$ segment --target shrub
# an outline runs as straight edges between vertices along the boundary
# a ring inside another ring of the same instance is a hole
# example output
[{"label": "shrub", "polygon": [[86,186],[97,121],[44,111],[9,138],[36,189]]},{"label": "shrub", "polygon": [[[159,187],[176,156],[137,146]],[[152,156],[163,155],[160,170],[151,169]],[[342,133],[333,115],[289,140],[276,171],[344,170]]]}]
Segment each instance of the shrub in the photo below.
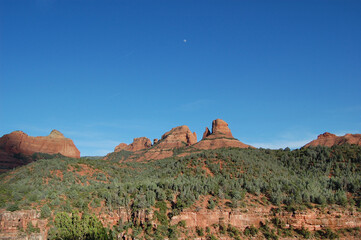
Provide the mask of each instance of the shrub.
[{"label": "shrub", "polygon": [[326,228],[321,230],[316,231],[315,236],[318,237],[322,238],[323,239],[335,239],[339,238],[338,234],[334,233],[330,228]]},{"label": "shrub", "polygon": [[244,231],[244,235],[249,236],[253,236],[257,235],[258,231],[257,227],[256,229],[252,224],[250,227],[246,227]]},{"label": "shrub", "polygon": [[13,205],[8,206],[6,210],[12,212],[19,210],[19,206],[16,204],[11,204]]},{"label": "shrub", "polygon": [[180,227],[185,228],[186,226],[186,222],[184,220],[180,220],[182,221],[179,221],[177,225]]},{"label": "shrub", "polygon": [[41,209],[41,218],[47,218],[51,216],[51,211],[48,205],[46,203]]},{"label": "shrub", "polygon": [[204,236],[204,232],[203,228],[201,228],[197,226],[196,228],[196,232],[199,237],[200,237]]},{"label": "shrub", "polygon": [[310,238],[311,234],[310,231],[309,231],[303,227],[300,229],[295,229],[295,232],[301,235],[302,237],[307,239]]}]

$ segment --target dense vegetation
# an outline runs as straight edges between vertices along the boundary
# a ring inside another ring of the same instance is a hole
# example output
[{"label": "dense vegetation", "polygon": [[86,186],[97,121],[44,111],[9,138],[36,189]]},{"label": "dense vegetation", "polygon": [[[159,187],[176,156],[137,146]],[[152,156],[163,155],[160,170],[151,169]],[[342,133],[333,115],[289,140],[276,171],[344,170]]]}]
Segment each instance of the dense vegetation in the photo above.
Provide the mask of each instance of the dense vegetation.
[{"label": "dense vegetation", "polygon": [[[159,209],[168,203],[172,206],[170,216],[160,210],[157,216],[166,228],[149,231],[149,236],[168,236],[176,233],[169,224],[169,218],[190,206],[202,195],[211,195],[208,208],[212,209],[216,206],[219,199],[228,199],[230,208],[241,207],[246,193],[265,196],[265,200],[277,205],[292,207],[333,204],[361,208],[361,147],[349,145],[331,147],[318,147],[293,150],[287,149],[274,150],[264,149],[242,149],[234,148],[203,151],[183,157],[175,157],[149,162],[118,162],[114,156],[108,161],[88,158],[76,159],[63,158],[42,159],[8,173],[0,175],[1,184],[0,189],[0,207],[13,211],[20,209],[29,209],[37,206],[41,208],[42,217],[49,217],[52,212],[71,212],[75,209],[86,213],[95,208],[100,208],[104,211],[110,211],[122,207],[134,212],[154,207],[157,203]],[[118,160],[125,159],[129,153],[119,153]],[[120,232],[130,226],[124,223],[119,229]],[[143,230],[148,226],[143,226]]]}]

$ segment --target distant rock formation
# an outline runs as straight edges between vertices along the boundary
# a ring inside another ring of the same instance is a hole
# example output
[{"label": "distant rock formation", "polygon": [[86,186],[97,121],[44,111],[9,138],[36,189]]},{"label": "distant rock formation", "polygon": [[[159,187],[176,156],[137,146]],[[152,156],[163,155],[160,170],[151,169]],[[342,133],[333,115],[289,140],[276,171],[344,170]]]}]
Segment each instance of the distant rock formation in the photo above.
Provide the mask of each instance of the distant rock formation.
[{"label": "distant rock formation", "polygon": [[207,149],[214,149],[228,147],[233,147],[244,148],[253,147],[249,145],[245,144],[234,138],[229,128],[227,123],[223,120],[219,119],[217,119],[212,122],[212,131],[211,133],[207,127],[203,135],[203,137],[201,141],[193,145],[194,148],[202,149],[206,150]]},{"label": "distant rock formation", "polygon": [[152,145],[151,140],[145,137],[140,137],[138,138],[134,138],[132,143],[128,145],[124,143],[122,143],[115,147],[115,152],[118,152],[122,150],[130,151],[134,152],[145,149],[150,148]]},{"label": "distant rock formation", "polygon": [[207,128],[209,127],[206,127],[205,132],[204,131],[202,139],[204,139],[210,135],[211,135],[211,133],[209,129]]},{"label": "distant rock formation", "polygon": [[53,130],[48,136],[43,136],[35,137],[29,136],[25,133],[21,131],[15,131],[9,134],[4,135],[0,139],[0,173],[15,167],[27,164],[32,161],[31,156],[35,153],[58,154],[69,157],[76,158],[80,158],[80,152],[76,147],[71,139],[65,138],[63,134],[57,130]]},{"label": "distant rock formation", "polygon": [[361,146],[361,134],[347,134],[343,136],[337,136],[334,134],[327,132],[324,133],[319,135],[316,140],[314,140],[304,146],[304,147],[317,146],[319,145],[324,146],[330,147],[335,145],[339,145],[348,144],[352,145],[352,144]]},{"label": "distant rock formation", "polygon": [[161,139],[156,141],[155,142],[152,148],[145,152],[139,159],[145,160],[152,159],[160,159],[173,156],[174,152],[173,151],[180,148],[185,148],[194,144],[197,142],[197,136],[195,132],[191,132],[188,126],[183,125],[173,128],[169,131],[162,135]]},{"label": "distant rock formation", "polygon": [[[128,145],[124,143],[119,144],[115,149],[115,153],[124,150],[134,152],[130,155],[127,155],[126,160],[129,161],[137,161],[161,159],[170,157],[181,152],[183,157],[191,152],[203,150],[230,147],[247,148],[252,146],[245,144],[234,138],[226,122],[220,119],[217,119],[212,122],[212,133],[207,127],[204,133],[201,141],[197,143],[197,136],[195,132],[190,131],[189,127],[184,125],[173,128],[169,131],[162,135],[161,139],[153,139],[153,145],[151,145],[151,141],[147,138],[136,138],[132,144]],[[119,157],[118,159],[124,160],[125,156],[109,153],[104,159],[108,160]]]},{"label": "distant rock formation", "polygon": [[163,148],[178,148],[192,145],[196,143],[197,141],[197,137],[195,132],[193,133],[189,130],[188,126],[182,125],[184,126],[180,126],[173,128],[169,131],[165,133],[159,141],[158,143],[158,147]]},{"label": "distant rock formation", "polygon": [[9,134],[4,135],[0,139],[0,149],[2,149],[6,152],[12,154],[21,154],[29,156],[33,154],[38,152],[40,153],[55,154],[59,153],[65,156],[75,158],[80,158],[80,152],[76,147],[71,139],[65,138],[63,134],[56,130],[54,130],[47,136],[43,136],[35,137],[29,136],[25,133],[21,131],[15,131]]},{"label": "distant rock formation", "polygon": [[213,136],[221,136],[223,135],[224,137],[233,138],[233,136],[230,129],[229,129],[228,125],[225,121],[220,119],[217,119],[212,122],[212,132]]}]

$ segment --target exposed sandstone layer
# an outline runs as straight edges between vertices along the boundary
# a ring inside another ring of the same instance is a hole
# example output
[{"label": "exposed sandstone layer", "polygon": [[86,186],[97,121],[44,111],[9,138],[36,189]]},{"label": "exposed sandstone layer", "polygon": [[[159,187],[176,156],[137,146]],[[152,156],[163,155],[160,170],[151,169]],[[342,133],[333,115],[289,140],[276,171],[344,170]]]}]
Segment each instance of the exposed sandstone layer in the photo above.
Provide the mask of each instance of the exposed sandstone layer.
[{"label": "exposed sandstone layer", "polygon": [[[203,209],[197,212],[191,211],[185,211],[172,218],[171,224],[176,224],[180,221],[184,220],[187,226],[195,228],[196,226],[204,228],[208,226],[212,226],[214,224],[226,225],[230,224],[242,230],[252,225],[258,227],[259,227],[261,222],[265,223],[266,220],[270,221],[271,219],[275,217],[271,211],[270,207],[260,207],[255,209],[250,209],[245,211],[217,210],[211,210]],[[361,214],[347,211],[335,211],[332,213],[324,213],[319,210],[307,210],[302,212],[298,211],[293,213],[283,212],[276,215],[280,220],[286,223],[286,227],[301,228],[303,227],[311,231],[314,231],[326,228],[336,229],[361,227]]]},{"label": "exposed sandstone layer", "polygon": [[161,159],[173,156],[175,149],[191,146],[197,142],[197,136],[195,132],[191,132],[188,126],[183,125],[173,128],[169,131],[162,135],[161,139],[156,142],[153,146],[140,157],[141,160],[150,159]]},{"label": "exposed sandstone layer", "polygon": [[31,155],[35,153],[60,154],[64,156],[75,158],[80,158],[80,153],[74,144],[72,140],[63,136],[63,134],[56,130],[53,130],[48,136],[32,137],[21,131],[15,131],[9,134],[4,135],[0,139],[0,173],[16,167],[24,165],[29,163],[33,160]]},{"label": "exposed sandstone layer", "polygon": [[317,146],[319,145],[324,146],[330,147],[336,145],[350,144],[352,145],[353,144],[361,146],[361,134],[347,134],[343,136],[336,136],[335,134],[331,134],[331,133],[326,132],[324,133],[319,135],[316,140],[314,140],[304,146],[304,147]]},{"label": "exposed sandstone layer", "polygon": [[[226,226],[229,224],[243,231],[246,227],[254,226],[259,227],[261,222],[271,221],[275,217],[286,223],[286,227],[292,227],[298,229],[303,228],[313,231],[328,228],[335,230],[338,229],[361,227],[361,213],[356,211],[351,211],[345,208],[341,208],[337,210],[331,210],[323,211],[316,209],[309,209],[304,211],[286,212],[280,212],[275,215],[271,210],[272,206],[254,206],[243,209],[236,210],[226,209],[219,209],[211,210],[203,208],[197,211],[185,210],[178,215],[172,217],[171,224],[173,225],[183,220],[186,222],[186,226],[190,229],[211,227],[213,224]],[[14,212],[0,211],[0,239],[46,239],[47,227],[47,219],[40,219],[40,214],[35,210],[23,210]],[[126,222],[133,219],[138,224],[144,224],[149,221],[156,227],[157,223],[152,221],[154,218],[152,210],[141,210],[135,213],[123,208],[121,208],[109,213],[101,212],[97,214],[104,226],[112,226],[118,224],[119,221]],[[34,238],[25,238],[23,233],[18,229],[25,229],[29,223],[40,228],[40,233]],[[122,235],[123,238],[129,238],[125,235]]]},{"label": "exposed sandstone layer", "polygon": [[211,135],[211,133],[209,129],[207,128],[209,127],[206,127],[205,132],[204,131],[202,139],[204,139],[210,135]]},{"label": "exposed sandstone layer", "polygon": [[[182,149],[183,153],[180,155],[183,156],[190,154],[191,152],[212,149],[232,147],[241,148],[253,148],[252,146],[245,144],[234,138],[226,122],[220,119],[217,119],[212,122],[212,133],[207,127],[204,133],[201,141],[197,143],[197,136],[195,132],[191,132],[187,125],[179,126],[174,128],[162,135],[161,139],[153,139],[153,145],[151,145],[151,141],[147,138],[136,138],[133,143],[129,145],[122,143],[116,147],[114,152],[128,151],[132,154],[125,159],[129,161],[157,160],[173,156],[175,153],[179,154],[178,149]],[[103,159],[111,159],[112,152]],[[121,161],[125,160],[122,156]]]},{"label": "exposed sandstone layer", "polygon": [[56,130],[54,130],[47,136],[43,136],[35,137],[29,136],[25,133],[21,131],[17,131],[7,134],[0,138],[0,149],[2,149],[6,152],[12,154],[21,154],[29,156],[36,152],[51,154],[55,154],[59,153],[65,156],[75,158],[80,158],[80,152],[76,147],[71,139],[65,138],[63,134]]},{"label": "exposed sandstone layer", "polygon": [[158,148],[162,148],[166,149],[177,148],[188,146],[195,144],[197,142],[197,138],[196,133],[192,133],[188,127],[189,126],[182,125],[184,126],[179,126],[171,129],[170,131],[166,132],[158,142],[157,145]]},{"label": "exposed sandstone layer", "polygon": [[124,143],[122,143],[115,147],[115,152],[118,152],[122,150],[130,151],[134,152],[145,149],[150,148],[152,145],[151,140],[145,137],[140,137],[138,138],[134,138],[132,143],[128,145]]},{"label": "exposed sandstone layer", "polygon": [[[35,210],[27,210],[12,212],[5,211],[1,210],[0,213],[0,240],[4,239],[8,240],[12,239],[23,240],[27,240],[31,239],[36,240],[43,240],[47,239],[47,225],[48,221],[45,219],[40,219],[40,213]],[[24,232],[27,228],[27,227],[30,222],[32,223],[33,227],[37,227],[40,229],[40,233],[35,233],[27,234]]]},{"label": "exposed sandstone layer", "polygon": [[229,129],[228,125],[224,120],[220,119],[215,119],[217,120],[213,120],[212,125],[212,134],[215,135],[222,135],[226,137],[233,138],[233,136],[230,129]]},{"label": "exposed sandstone layer", "polygon": [[212,122],[212,133],[207,127],[206,129],[203,135],[203,136],[202,140],[194,145],[193,146],[194,148],[207,150],[205,149],[214,149],[228,147],[247,148],[252,146],[245,144],[238,140],[234,138],[226,122],[220,119],[217,119]]},{"label": "exposed sandstone layer", "polygon": [[[139,161],[146,160],[154,160],[161,159],[173,156],[175,149],[187,147],[192,145],[197,142],[197,136],[195,132],[192,133],[187,126],[179,126],[174,128],[162,135],[161,139],[154,139],[153,146],[147,137],[135,138],[132,144],[128,145],[124,143],[117,145],[114,152],[127,151],[132,152],[130,156],[126,159]],[[112,153],[110,153],[103,159],[110,159]]]}]

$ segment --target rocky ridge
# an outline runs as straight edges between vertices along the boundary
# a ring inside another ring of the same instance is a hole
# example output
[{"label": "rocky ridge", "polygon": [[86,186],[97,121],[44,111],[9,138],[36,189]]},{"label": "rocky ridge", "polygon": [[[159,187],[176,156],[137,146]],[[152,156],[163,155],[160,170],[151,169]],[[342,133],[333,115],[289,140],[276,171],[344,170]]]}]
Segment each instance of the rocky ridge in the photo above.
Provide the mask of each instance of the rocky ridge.
[{"label": "rocky ridge", "polygon": [[48,136],[44,136],[32,137],[21,131],[15,131],[9,134],[4,135],[0,139],[0,165],[2,169],[9,169],[29,163],[28,162],[30,156],[35,153],[58,154],[68,157],[76,158],[80,158],[80,152],[76,147],[71,139],[65,138],[63,134],[56,130],[52,130]]},{"label": "rocky ridge", "polygon": [[[133,143],[128,145],[124,143],[119,144],[115,149],[114,152],[128,151],[132,153],[128,160],[151,160],[160,159],[173,156],[175,150],[183,150],[185,155],[186,154],[192,151],[198,151],[206,149],[214,149],[228,147],[232,147],[247,148],[252,146],[245,144],[234,138],[226,122],[220,119],[217,119],[212,122],[212,133],[207,127],[200,142],[197,141],[197,136],[195,132],[190,131],[189,127],[184,125],[173,128],[169,131],[162,135],[161,139],[154,139],[152,144],[148,138],[144,137],[134,139]],[[111,158],[112,152],[105,157],[105,159]]]},{"label": "rocky ridge", "polygon": [[119,145],[115,147],[114,152],[118,152],[123,150],[127,151],[131,151],[133,152],[149,148],[152,146],[151,140],[145,137],[140,137],[138,138],[134,138],[132,143],[128,145],[124,143],[120,143]]},{"label": "rocky ridge", "polygon": [[361,134],[347,134],[343,136],[337,136],[334,134],[328,132],[324,132],[326,133],[321,134],[314,140],[304,146],[305,147],[316,146],[320,145],[321,146],[325,146],[330,147],[336,145],[350,144],[351,145],[357,145],[361,146]]}]

